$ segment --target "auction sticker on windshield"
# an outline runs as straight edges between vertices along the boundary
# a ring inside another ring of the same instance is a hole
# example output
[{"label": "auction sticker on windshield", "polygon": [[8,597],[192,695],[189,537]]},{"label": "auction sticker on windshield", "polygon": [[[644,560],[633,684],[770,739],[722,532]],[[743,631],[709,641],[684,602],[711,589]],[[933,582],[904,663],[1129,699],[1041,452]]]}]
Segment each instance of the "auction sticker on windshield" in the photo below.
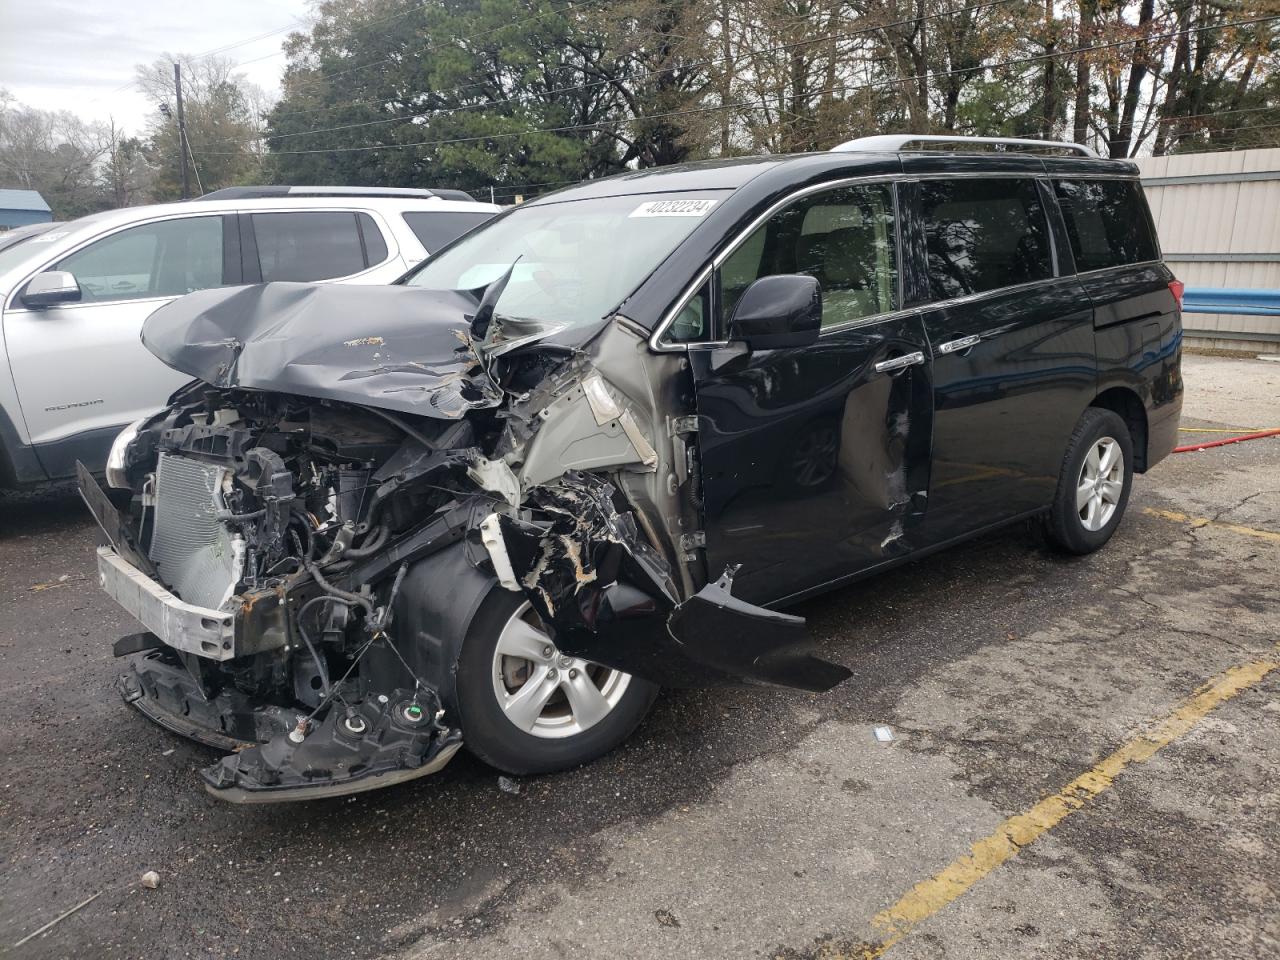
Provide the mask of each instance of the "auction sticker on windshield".
[{"label": "auction sticker on windshield", "polygon": [[707,214],[715,203],[716,199],[680,199],[676,200],[656,200],[643,203],[629,214],[629,218],[654,217],[701,217]]}]

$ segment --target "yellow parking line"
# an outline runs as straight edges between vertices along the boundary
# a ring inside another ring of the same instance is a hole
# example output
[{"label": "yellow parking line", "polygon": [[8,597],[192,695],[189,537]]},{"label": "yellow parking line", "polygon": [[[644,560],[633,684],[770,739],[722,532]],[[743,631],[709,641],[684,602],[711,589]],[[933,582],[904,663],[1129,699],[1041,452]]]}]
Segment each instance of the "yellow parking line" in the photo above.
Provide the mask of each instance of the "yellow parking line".
[{"label": "yellow parking line", "polygon": [[[1047,797],[1026,811],[1006,819],[992,834],[972,845],[970,853],[958,859],[932,877],[916,885],[898,901],[872,918],[872,924],[883,934],[878,943],[862,944],[849,950],[819,950],[822,960],[876,960],[909,935],[917,926],[946,907],[990,873],[1110,786],[1131,765],[1146,761],[1164,747],[1193,729],[1211,710],[1253,686],[1279,667],[1280,660],[1273,657],[1235,666],[1208,683],[1148,731],[1136,735],[1060,791]],[[1280,655],[1280,643],[1273,652]]]},{"label": "yellow parking line", "polygon": [[1208,518],[1194,517],[1180,512],[1150,508],[1144,508],[1143,512],[1149,515],[1198,528],[1210,526],[1243,535],[1275,542],[1280,542],[1280,533],[1246,526],[1218,521]]}]

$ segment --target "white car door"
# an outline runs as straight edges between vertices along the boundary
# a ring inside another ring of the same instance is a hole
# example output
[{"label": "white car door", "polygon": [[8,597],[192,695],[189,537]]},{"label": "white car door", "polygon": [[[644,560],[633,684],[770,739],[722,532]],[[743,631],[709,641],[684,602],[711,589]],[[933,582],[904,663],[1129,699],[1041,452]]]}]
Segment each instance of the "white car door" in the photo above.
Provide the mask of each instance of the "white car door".
[{"label": "white car door", "polygon": [[[45,269],[67,271],[76,276],[82,292],[82,301],[35,310],[24,307],[20,295],[12,299],[3,317],[7,352],[30,442],[40,447],[126,424],[163,406],[169,394],[191,378],[168,367],[148,352],[139,339],[144,320],[158,307],[194,290],[220,286],[224,283],[223,225],[234,220],[214,214],[164,219],[124,228],[69,253]],[[51,463],[44,465],[51,474],[62,472]]]}]

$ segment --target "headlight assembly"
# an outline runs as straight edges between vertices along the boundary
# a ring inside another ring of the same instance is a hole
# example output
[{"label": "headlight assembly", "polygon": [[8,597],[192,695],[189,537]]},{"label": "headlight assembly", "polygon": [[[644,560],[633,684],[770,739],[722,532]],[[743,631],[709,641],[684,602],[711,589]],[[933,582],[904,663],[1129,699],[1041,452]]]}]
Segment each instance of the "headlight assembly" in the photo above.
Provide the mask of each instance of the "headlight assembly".
[{"label": "headlight assembly", "polygon": [[125,458],[128,447],[136,437],[139,430],[150,417],[143,417],[126,427],[118,434],[113,443],[106,463],[105,476],[107,484],[114,488],[126,489],[130,487],[126,473],[126,462]]}]

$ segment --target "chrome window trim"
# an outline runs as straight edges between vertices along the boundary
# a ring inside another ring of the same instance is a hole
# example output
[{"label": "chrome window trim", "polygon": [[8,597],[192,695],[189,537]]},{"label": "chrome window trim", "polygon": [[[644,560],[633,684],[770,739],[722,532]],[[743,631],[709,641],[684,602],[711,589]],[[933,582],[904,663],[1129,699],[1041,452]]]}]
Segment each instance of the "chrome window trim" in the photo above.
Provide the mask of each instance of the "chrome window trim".
[{"label": "chrome window trim", "polygon": [[819,334],[820,339],[829,335],[841,333],[878,323],[907,317],[913,315],[920,315],[924,309],[918,306],[875,314],[820,329]]},{"label": "chrome window trim", "polygon": [[1131,269],[1156,265],[1161,265],[1165,263],[1163,256],[1162,258],[1123,264],[1118,264],[1086,271],[1079,271],[1072,276],[1076,277],[1085,277],[1113,271]]},{"label": "chrome window trim", "polygon": [[[902,174],[883,174],[834,180],[800,189],[775,202],[738,234],[730,244],[709,263],[685,289],[674,307],[668,311],[649,338],[649,347],[656,352],[671,353],[686,352],[692,348],[714,348],[727,346],[730,341],[723,340],[682,343],[661,343],[660,339],[691,299],[718,268],[759,226],[779,210],[796,200],[813,194],[854,184],[889,183],[893,189],[895,229],[898,260],[898,297],[900,304],[905,298],[901,221],[897,184],[926,180],[991,178],[1042,180],[1053,190],[1052,181],[1060,179],[1091,179],[1124,180],[1142,184],[1139,175],[1132,173],[1062,173],[1043,171],[988,171],[935,172]],[[869,323],[951,305],[965,303],[990,296],[1058,281],[1120,269],[1163,263],[1163,258],[1069,274],[1062,273],[1055,240],[1051,228],[1049,234],[1054,273],[1051,277],[943,300],[935,300],[909,308],[874,315],[821,330],[820,335],[847,330]],[[1049,215],[1041,202],[1043,213],[1048,221]]]},{"label": "chrome window trim", "polygon": [[[23,277],[8,294],[3,308],[6,312],[15,310],[28,311],[29,309],[17,301],[17,296],[36,275],[45,271],[63,259],[84,249],[90,245],[133,228],[171,220],[188,219],[195,217],[208,217],[221,218],[229,215],[234,216],[236,211],[213,211],[185,210],[167,215],[159,215],[105,229],[100,233],[80,241],[74,246],[62,250]],[[126,302],[138,302],[143,299],[161,300],[174,299],[176,297],[153,297],[128,300],[122,299],[103,301],[95,301],[95,305],[108,305]],[[54,309],[85,306],[89,304],[74,303],[53,306],[45,309]]]},{"label": "chrome window trim", "polygon": [[[156,223],[195,217],[237,217],[242,215],[308,212],[366,214],[373,218],[388,248],[388,256],[378,263],[362,268],[359,272],[314,282],[325,283],[344,281],[359,277],[387,266],[401,253],[399,239],[389,227],[381,212],[347,206],[336,205],[303,209],[286,207],[282,208],[214,210],[188,209],[172,213],[153,216],[106,229],[63,250],[26,275],[7,295],[2,309],[6,312],[30,311],[18,301],[17,294],[38,274],[44,272],[66,257],[79,252],[92,244],[131,229]],[[171,300],[181,295],[83,302],[55,305],[44,310],[52,310]]]},{"label": "chrome window trim", "polygon": [[[730,256],[744,243],[755,230],[781,209],[804,197],[854,184],[888,183],[892,190],[895,206],[895,221],[897,217],[896,184],[902,177],[896,174],[878,174],[828,181],[799,189],[783,197],[767,208],[736,235],[732,241],[703,268],[692,283],[685,288],[675,306],[669,310],[649,338],[649,347],[656,352],[682,352],[693,346],[706,347],[727,345],[728,341],[700,341],[696,343],[661,343],[660,339],[698,290],[724,262]],[[895,234],[900,233],[895,222]],[[899,282],[901,285],[901,267]]]}]

